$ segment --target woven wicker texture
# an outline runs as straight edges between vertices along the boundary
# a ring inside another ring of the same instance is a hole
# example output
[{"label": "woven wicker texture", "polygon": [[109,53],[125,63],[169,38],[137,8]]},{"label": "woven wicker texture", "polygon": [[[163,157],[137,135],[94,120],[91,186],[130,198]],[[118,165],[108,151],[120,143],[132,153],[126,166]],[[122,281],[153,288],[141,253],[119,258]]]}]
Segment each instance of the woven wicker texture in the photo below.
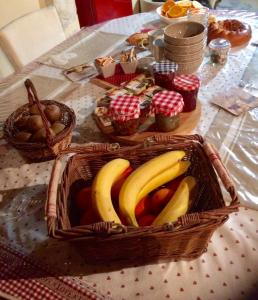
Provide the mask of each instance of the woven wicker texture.
[{"label": "woven wicker texture", "polygon": [[[9,116],[5,123],[4,127],[4,131],[5,137],[15,148],[19,150],[24,157],[37,161],[46,160],[53,158],[62,150],[64,150],[71,143],[72,131],[75,125],[75,115],[73,111],[67,106],[63,104],[56,101],[50,100],[45,100],[39,101],[35,88],[31,80],[27,79],[25,82],[25,86],[27,90],[28,94],[29,103],[22,106]],[[14,137],[17,133],[17,128],[15,124],[20,118],[29,115],[29,106],[36,103],[43,121],[44,128],[46,129],[46,143],[38,142],[20,142]],[[59,107],[61,112],[61,116],[60,121],[65,125],[65,129],[61,131],[58,135],[52,137],[50,130],[47,119],[44,112],[41,108],[40,103],[47,105],[55,104]]]},{"label": "woven wicker texture", "polygon": [[[109,261],[119,261],[128,262],[129,258],[140,264],[160,260],[168,260],[173,258],[182,259],[194,259],[206,251],[208,242],[213,232],[228,219],[228,214],[237,210],[238,206],[237,198],[234,187],[227,172],[221,162],[217,153],[213,151],[211,146],[207,146],[210,151],[205,152],[206,145],[199,135],[193,136],[179,136],[161,139],[156,137],[149,141],[150,145],[120,148],[114,151],[107,145],[99,145],[98,154],[96,148],[74,149],[69,151],[78,153],[68,161],[62,178],[60,198],[56,199],[59,173],[61,162],[57,160],[51,176],[47,205],[46,205],[49,235],[55,238],[72,240],[80,243],[80,247],[87,261],[91,263],[100,263]],[[115,158],[127,158],[135,168],[154,157],[171,150],[183,149],[186,153],[186,159],[191,160],[191,166],[186,175],[193,175],[198,180],[198,188],[194,200],[191,204],[188,214],[179,218],[177,222],[155,227],[151,226],[139,228],[104,222],[79,227],[76,209],[73,205],[73,196],[85,181],[92,181],[98,170],[108,161]],[[231,205],[226,208],[216,174],[213,168],[214,166],[230,194],[232,199]],[[220,166],[214,163],[220,161]]]}]

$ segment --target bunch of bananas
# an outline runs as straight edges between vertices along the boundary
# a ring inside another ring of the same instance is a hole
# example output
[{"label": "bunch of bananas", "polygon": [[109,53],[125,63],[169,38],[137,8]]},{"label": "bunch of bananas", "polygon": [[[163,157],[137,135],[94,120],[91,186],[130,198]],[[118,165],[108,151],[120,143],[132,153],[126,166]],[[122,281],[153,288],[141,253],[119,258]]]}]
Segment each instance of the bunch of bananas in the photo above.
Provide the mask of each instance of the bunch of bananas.
[{"label": "bunch of bananas", "polygon": [[[123,183],[119,193],[119,213],[123,218],[127,224],[139,227],[135,214],[135,210],[137,205],[141,199],[159,187],[167,183],[186,172],[190,165],[190,161],[181,161],[185,155],[185,151],[169,151],[146,162],[135,170],[127,177]],[[94,207],[103,221],[113,221],[117,223],[122,223],[113,205],[111,195],[112,187],[119,179],[123,173],[127,170],[130,165],[129,160],[118,158],[110,161],[103,166],[96,175],[92,187],[92,199]],[[161,225],[168,222],[173,222],[186,213],[188,209],[189,203],[190,193],[196,184],[195,178],[187,175],[181,182],[175,193],[168,203],[156,218],[152,225]]]}]

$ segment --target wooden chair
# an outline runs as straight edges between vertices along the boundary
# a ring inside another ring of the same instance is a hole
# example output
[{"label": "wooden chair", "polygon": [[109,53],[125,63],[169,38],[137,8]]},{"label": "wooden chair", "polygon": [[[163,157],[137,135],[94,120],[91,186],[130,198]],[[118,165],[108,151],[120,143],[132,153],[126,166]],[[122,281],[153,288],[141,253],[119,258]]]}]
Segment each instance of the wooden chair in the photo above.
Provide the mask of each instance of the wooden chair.
[{"label": "wooden chair", "polygon": [[11,63],[16,70],[27,64],[40,56],[58,44],[65,40],[65,35],[58,15],[53,5],[45,8],[32,12],[13,21],[1,29],[0,30],[0,46],[3,50]]}]

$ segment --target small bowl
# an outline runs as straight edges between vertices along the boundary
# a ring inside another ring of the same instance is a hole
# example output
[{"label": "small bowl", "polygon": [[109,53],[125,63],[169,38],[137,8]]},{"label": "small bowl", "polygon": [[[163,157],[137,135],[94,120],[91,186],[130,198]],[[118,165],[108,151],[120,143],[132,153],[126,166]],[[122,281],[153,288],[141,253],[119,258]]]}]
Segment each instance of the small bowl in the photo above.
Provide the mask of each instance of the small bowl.
[{"label": "small bowl", "polygon": [[168,43],[165,39],[164,42],[164,47],[172,54],[179,54],[183,55],[195,53],[199,51],[200,51],[206,47],[206,40],[204,40],[198,43],[190,45],[180,46],[175,45]]},{"label": "small bowl", "polygon": [[175,45],[179,46],[190,45],[202,42],[204,40],[206,32],[205,27],[205,26],[197,22],[187,21],[183,22],[181,22],[174,24],[169,25],[165,28],[164,33],[164,40],[169,43]]},{"label": "small bowl", "polygon": [[168,24],[174,24],[179,22],[186,21],[188,20],[188,16],[186,16],[175,18],[170,18],[163,16],[161,12],[162,6],[161,6],[157,8],[156,11],[162,21],[166,22]]},{"label": "small bowl", "polygon": [[189,62],[197,60],[204,56],[204,47],[202,50],[194,53],[180,55],[178,54],[172,53],[166,49],[164,50],[164,54],[166,58],[170,60],[178,63],[181,62]]}]

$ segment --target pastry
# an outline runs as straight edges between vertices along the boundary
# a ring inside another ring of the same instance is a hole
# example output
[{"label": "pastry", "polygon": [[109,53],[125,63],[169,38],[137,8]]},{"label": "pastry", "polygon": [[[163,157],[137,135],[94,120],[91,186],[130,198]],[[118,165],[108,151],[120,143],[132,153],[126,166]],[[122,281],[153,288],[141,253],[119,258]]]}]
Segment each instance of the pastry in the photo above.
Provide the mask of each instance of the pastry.
[{"label": "pastry", "polygon": [[232,47],[240,46],[247,43],[251,39],[252,33],[250,25],[246,24],[234,19],[227,19],[225,20],[218,21],[212,22],[210,23],[208,29],[208,43],[212,40],[217,38],[221,38],[226,39],[230,41]]},{"label": "pastry", "polygon": [[135,46],[141,49],[145,49],[148,44],[148,33],[144,32],[146,33],[136,33],[128,37],[126,41],[131,45]]}]

